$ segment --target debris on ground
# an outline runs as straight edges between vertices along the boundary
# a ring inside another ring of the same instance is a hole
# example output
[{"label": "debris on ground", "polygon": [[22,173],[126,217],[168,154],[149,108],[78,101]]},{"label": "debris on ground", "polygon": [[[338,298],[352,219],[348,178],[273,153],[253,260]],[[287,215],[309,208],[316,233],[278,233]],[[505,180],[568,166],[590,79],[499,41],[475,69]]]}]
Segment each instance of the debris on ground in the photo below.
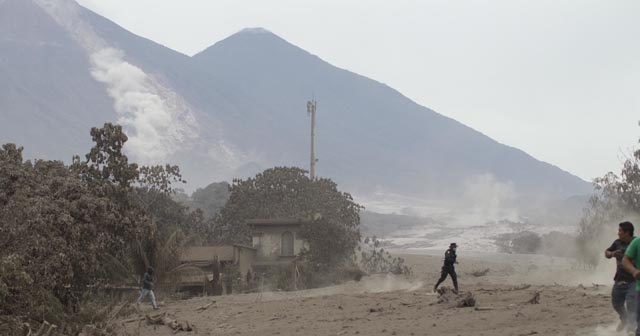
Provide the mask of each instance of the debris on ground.
[{"label": "debris on ground", "polygon": [[489,268],[486,268],[482,270],[475,270],[469,273],[473,276],[476,277],[480,277],[484,276],[488,274],[490,270]]},{"label": "debris on ground", "polygon": [[539,304],[540,302],[540,296],[541,292],[540,291],[536,291],[534,295],[527,303],[532,304]]},{"label": "debris on ground", "polygon": [[46,321],[44,321],[40,326],[40,327],[37,332],[33,333],[28,323],[25,323],[24,326],[27,331],[27,336],[49,336],[53,334],[51,333],[59,327],[54,324],[52,324]]},{"label": "debris on ground", "polygon": [[164,325],[169,327],[175,334],[179,331],[186,331],[188,332],[193,331],[193,327],[188,321],[184,321],[180,322],[174,319],[172,319],[166,316],[166,313],[160,313],[162,314],[152,316],[148,315],[144,315],[146,320],[149,325]]},{"label": "debris on ground", "polygon": [[476,301],[474,295],[470,292],[465,292],[461,294],[455,291],[448,287],[443,287],[437,290],[439,295],[437,303],[440,304],[447,304],[453,307],[461,308],[462,307],[475,307]]},{"label": "debris on ground", "polygon": [[217,302],[215,300],[207,304],[202,306],[195,309],[195,311],[202,312],[206,310],[214,304]]},{"label": "debris on ground", "polygon": [[477,311],[490,311],[495,309],[492,307],[480,307],[476,306],[475,309]]}]

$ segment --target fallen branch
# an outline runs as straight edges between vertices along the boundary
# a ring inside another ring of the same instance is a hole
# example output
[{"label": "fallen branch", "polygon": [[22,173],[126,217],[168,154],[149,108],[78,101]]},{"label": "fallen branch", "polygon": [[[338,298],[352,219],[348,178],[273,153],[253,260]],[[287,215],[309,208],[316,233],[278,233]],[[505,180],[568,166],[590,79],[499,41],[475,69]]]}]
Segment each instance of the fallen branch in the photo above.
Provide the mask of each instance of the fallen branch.
[{"label": "fallen branch", "polygon": [[539,304],[540,302],[540,291],[536,291],[534,295],[527,303],[532,304]]},{"label": "fallen branch", "polygon": [[490,307],[475,307],[475,310],[478,311],[491,311],[495,309],[496,308]]},{"label": "fallen branch", "polygon": [[268,321],[271,321],[278,320],[286,318],[286,315],[282,315],[284,314],[280,315],[276,315],[269,319]]},{"label": "fallen branch", "polygon": [[38,330],[35,334],[32,333],[32,329],[28,323],[23,324],[23,325],[27,330],[27,336],[50,336],[53,331],[58,328],[58,326],[54,324],[52,324],[47,321],[43,321],[43,322]]},{"label": "fallen branch", "polygon": [[123,303],[123,304],[116,306],[111,312],[107,321],[109,322],[113,321],[116,317],[128,303]]},{"label": "fallen branch", "polygon": [[470,273],[472,275],[476,277],[481,277],[486,275],[490,270],[491,269],[487,268],[483,270],[475,270]]},{"label": "fallen branch", "polygon": [[32,331],[30,326],[29,323],[24,323],[23,326],[27,331],[26,336],[30,336],[32,335]]},{"label": "fallen branch", "polygon": [[128,323],[142,321],[146,319],[145,317],[135,317],[137,318],[132,318],[121,321],[121,323]]},{"label": "fallen branch", "polygon": [[217,302],[215,300],[210,303],[200,307],[196,308],[195,311],[197,311],[201,312],[206,310],[214,304]]},{"label": "fallen branch", "polygon": [[48,330],[41,336],[50,336],[52,331],[56,329],[57,329],[57,325],[53,324],[50,324]]},{"label": "fallen branch", "polygon": [[517,286],[513,287],[510,289],[511,291],[522,290],[528,289],[532,286],[529,284],[524,284],[526,285]]},{"label": "fallen branch", "polygon": [[43,333],[46,326],[44,325],[46,324],[50,324],[46,321],[44,321],[41,325],[37,332],[36,332],[35,336],[39,336]]},{"label": "fallen branch", "polygon": [[501,288],[491,289],[486,289],[482,288],[478,290],[480,291],[487,292],[509,291],[516,291],[528,289],[532,286],[529,284],[523,284],[525,285],[513,286],[512,287],[505,289]]},{"label": "fallen branch", "polygon": [[94,325],[85,325],[82,329],[82,330],[78,336],[94,336],[101,335],[101,333],[99,333],[100,329],[99,329]]}]

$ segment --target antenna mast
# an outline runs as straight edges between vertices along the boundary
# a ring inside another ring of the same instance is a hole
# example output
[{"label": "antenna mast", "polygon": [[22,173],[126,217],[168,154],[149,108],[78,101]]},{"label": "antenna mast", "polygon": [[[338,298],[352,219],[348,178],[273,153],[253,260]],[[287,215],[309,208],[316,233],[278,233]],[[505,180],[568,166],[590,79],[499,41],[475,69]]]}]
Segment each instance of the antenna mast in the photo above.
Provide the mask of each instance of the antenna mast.
[{"label": "antenna mast", "polygon": [[307,111],[311,116],[311,133],[310,156],[310,179],[315,181],[315,167],[317,160],[315,157],[315,122],[316,108],[317,104],[315,100],[307,101]]}]

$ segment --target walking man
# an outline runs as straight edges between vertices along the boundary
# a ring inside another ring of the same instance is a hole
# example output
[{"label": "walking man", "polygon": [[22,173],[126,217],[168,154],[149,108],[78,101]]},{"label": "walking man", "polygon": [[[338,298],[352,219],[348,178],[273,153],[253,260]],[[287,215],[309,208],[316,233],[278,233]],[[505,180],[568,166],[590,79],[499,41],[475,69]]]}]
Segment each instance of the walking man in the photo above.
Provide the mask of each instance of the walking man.
[{"label": "walking man", "polygon": [[626,326],[628,330],[634,330],[636,325],[636,295],[635,280],[633,274],[626,271],[623,265],[623,257],[630,244],[634,239],[634,227],[632,223],[628,222],[623,222],[618,225],[618,238],[613,242],[611,246],[604,251],[604,254],[607,259],[616,258],[617,268],[614,278],[614,283],[611,294],[611,300],[614,310],[619,314],[620,321],[616,331],[621,332]]},{"label": "walking man", "polygon": [[152,304],[154,310],[159,309],[156,300],[153,290],[153,267],[148,267],[147,271],[143,274],[142,287],[141,293],[136,303],[141,304],[145,297],[148,295],[150,296]]},{"label": "walking man", "polygon": [[437,291],[438,286],[443,282],[444,282],[448,274],[450,276],[453,282],[455,293],[458,293],[457,273],[456,275],[454,264],[457,264],[457,254],[456,256],[457,244],[455,243],[451,243],[448,250],[445,253],[444,264],[441,270],[441,276],[440,278],[434,287],[434,292]]}]

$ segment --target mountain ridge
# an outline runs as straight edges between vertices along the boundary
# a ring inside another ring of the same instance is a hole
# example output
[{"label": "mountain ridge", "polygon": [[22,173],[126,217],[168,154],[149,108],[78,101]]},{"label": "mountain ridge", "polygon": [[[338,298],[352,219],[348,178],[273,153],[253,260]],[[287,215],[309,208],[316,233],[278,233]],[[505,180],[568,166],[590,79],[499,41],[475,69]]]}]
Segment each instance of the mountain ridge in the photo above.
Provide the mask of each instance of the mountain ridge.
[{"label": "mountain ridge", "polygon": [[[502,144],[460,122],[418,104],[387,85],[333,65],[263,28],[246,29],[217,42],[191,57],[129,32],[111,21],[83,8],[79,15],[109,44],[124,51],[126,60],[160,81],[185,100],[192,109],[198,126],[197,139],[168,160],[182,166],[187,179],[195,182],[193,188],[206,185],[213,181],[249,176],[271,166],[293,165],[304,167],[308,166],[308,121],[304,104],[315,95],[318,105],[317,151],[320,159],[318,167],[320,175],[332,178],[347,190],[368,193],[381,190],[433,197],[455,196],[466,191],[469,177],[488,175],[494,176],[496,182],[512,187],[517,195],[567,196],[589,192],[589,183],[553,165],[536,159],[522,150]],[[29,155],[65,158],[88,151],[89,127],[118,119],[104,85],[92,79],[87,58],[62,31],[53,36],[63,38],[64,52],[72,55],[78,67],[55,58],[49,60],[54,69],[43,66],[36,72],[30,72],[31,65],[46,63],[47,53],[13,45],[1,39],[4,35],[19,34],[19,29],[0,22],[0,49],[17,49],[16,54],[25,53],[35,58],[30,64],[21,63],[18,57],[0,59],[0,72],[25,77],[21,92],[12,81],[0,78],[0,88],[7,88],[0,96],[0,111],[18,110],[22,118],[11,112],[2,113],[0,128],[0,142],[15,142],[26,147]],[[33,118],[45,111],[52,116],[57,114],[72,116],[64,119],[68,125],[56,125],[57,129],[76,129],[57,141],[31,141],[39,134],[52,139],[58,134]],[[28,94],[52,90],[56,103],[45,108]],[[4,13],[20,18],[25,25],[30,14],[14,10]],[[42,77],[61,78],[56,85],[36,82]],[[40,40],[50,40],[45,33],[37,30],[33,33]],[[79,97],[85,97],[88,101],[72,105]],[[8,128],[25,130],[22,136]],[[71,73],[72,84],[62,73]],[[14,1],[0,2],[0,8]]]}]

